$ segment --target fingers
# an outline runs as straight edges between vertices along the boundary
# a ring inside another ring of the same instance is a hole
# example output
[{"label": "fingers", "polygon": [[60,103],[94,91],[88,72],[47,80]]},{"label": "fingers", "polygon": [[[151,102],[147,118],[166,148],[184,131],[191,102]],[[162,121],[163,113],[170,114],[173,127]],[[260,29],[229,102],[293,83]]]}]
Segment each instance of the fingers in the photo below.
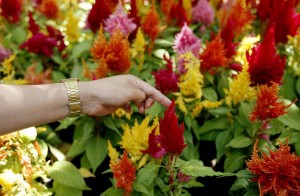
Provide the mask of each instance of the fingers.
[{"label": "fingers", "polygon": [[136,77],[129,77],[132,79],[128,81],[136,88],[142,91],[147,95],[145,96],[152,99],[152,102],[150,99],[147,103],[146,101],[146,107],[147,109],[147,104],[151,105],[150,106],[150,108],[153,100],[154,100],[158,102],[164,106],[167,107],[169,107],[171,104],[172,103],[170,99],[168,98],[159,91],[153,87],[149,84],[141,80]]}]

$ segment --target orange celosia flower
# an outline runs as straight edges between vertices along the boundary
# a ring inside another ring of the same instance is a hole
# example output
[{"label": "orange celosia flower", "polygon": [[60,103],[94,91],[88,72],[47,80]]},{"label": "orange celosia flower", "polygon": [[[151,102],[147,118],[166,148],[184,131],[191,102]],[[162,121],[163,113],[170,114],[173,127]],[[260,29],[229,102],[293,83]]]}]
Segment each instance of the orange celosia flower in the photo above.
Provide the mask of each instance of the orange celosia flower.
[{"label": "orange celosia flower", "polygon": [[278,101],[279,98],[278,95],[279,88],[277,83],[273,83],[272,86],[264,85],[260,86],[258,90],[256,105],[253,112],[251,114],[250,119],[251,121],[260,120],[266,120],[272,118],[276,118],[288,112],[284,111],[291,105],[284,105],[283,101]]},{"label": "orange celosia flower", "polygon": [[24,79],[28,81],[31,84],[48,84],[52,83],[51,77],[52,73],[52,71],[49,67],[45,72],[39,73],[37,73],[36,70],[36,64],[33,64],[27,68],[26,72],[25,77]]},{"label": "orange celosia flower", "polygon": [[216,68],[221,67],[225,67],[228,63],[231,60],[226,57],[226,51],[224,47],[224,45],[220,36],[220,34],[218,34],[218,35],[215,39],[210,42],[209,41],[206,45],[206,48],[202,54],[200,54],[201,64],[201,70],[204,71],[209,71],[213,74],[216,70]]},{"label": "orange celosia flower", "polygon": [[136,178],[135,174],[136,170],[136,168],[132,163],[128,157],[128,155],[126,151],[125,151],[121,159],[117,162],[112,162],[110,165],[113,175],[116,180],[116,188],[123,188],[124,190],[124,195],[130,195],[133,189],[133,184]]},{"label": "orange celosia flower", "polygon": [[46,17],[50,19],[54,19],[58,18],[59,14],[59,9],[58,2],[55,0],[43,0],[41,5],[40,5],[39,9]]},{"label": "orange celosia flower", "polygon": [[90,50],[92,55],[94,59],[98,61],[98,66],[96,69],[96,77],[99,78],[105,77],[108,72],[119,74],[126,73],[129,69],[131,64],[130,61],[130,54],[129,50],[130,48],[130,44],[127,38],[125,38],[123,34],[118,30],[113,33],[109,42],[106,39],[103,33],[103,29],[101,25],[98,36]]},{"label": "orange celosia flower", "polygon": [[261,157],[259,157],[257,148],[258,140],[257,140],[254,146],[253,152],[250,160],[246,162],[248,168],[255,176],[252,180],[258,183],[260,191],[260,195],[269,194],[280,196],[295,195],[300,192],[300,158],[295,155],[294,153],[290,154],[290,148],[287,141],[285,145],[281,143],[279,147],[276,151],[271,151],[269,148],[269,156],[265,153],[261,152]]},{"label": "orange celosia flower", "polygon": [[154,42],[158,35],[161,30],[160,24],[160,20],[159,15],[156,10],[154,4],[148,13],[145,17],[142,23],[142,29],[144,33],[150,37],[151,41],[149,48],[149,52],[151,52]]}]

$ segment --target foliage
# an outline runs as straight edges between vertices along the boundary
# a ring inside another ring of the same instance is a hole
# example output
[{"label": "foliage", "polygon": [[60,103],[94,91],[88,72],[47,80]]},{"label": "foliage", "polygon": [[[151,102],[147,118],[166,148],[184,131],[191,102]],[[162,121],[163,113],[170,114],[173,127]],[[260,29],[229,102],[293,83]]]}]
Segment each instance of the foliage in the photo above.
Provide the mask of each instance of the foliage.
[{"label": "foliage", "polygon": [[[121,108],[111,115],[101,117],[81,116],[5,135],[0,137],[0,195],[30,194],[39,195],[78,195],[95,193],[102,182],[98,178],[105,178],[108,184],[100,195],[191,195],[193,190],[202,190],[206,188],[205,179],[217,177],[225,180],[232,176],[236,180],[225,188],[228,195],[257,195],[267,193],[286,195],[299,190],[300,184],[298,179],[291,180],[292,188],[286,181],[283,191],[275,182],[266,183],[259,171],[273,170],[266,167],[270,163],[281,171],[288,172],[287,176],[299,176],[300,134],[300,115],[298,98],[300,94],[300,30],[299,0],[254,1],[250,0],[229,1],[215,0],[173,0],[148,1],[136,0],[127,1],[89,0],[82,1],[70,0],[0,0],[0,84],[39,84],[59,82],[62,78],[77,77],[83,82],[119,74],[132,74],[155,86],[173,101],[171,108],[164,108],[156,103],[144,114],[139,114],[136,106],[132,104],[132,113],[127,113]],[[286,157],[292,157],[293,164],[280,156],[283,150]],[[88,183],[91,178],[98,185],[94,187]],[[281,169],[292,164],[292,169]],[[257,155],[259,150],[262,158]]]}]

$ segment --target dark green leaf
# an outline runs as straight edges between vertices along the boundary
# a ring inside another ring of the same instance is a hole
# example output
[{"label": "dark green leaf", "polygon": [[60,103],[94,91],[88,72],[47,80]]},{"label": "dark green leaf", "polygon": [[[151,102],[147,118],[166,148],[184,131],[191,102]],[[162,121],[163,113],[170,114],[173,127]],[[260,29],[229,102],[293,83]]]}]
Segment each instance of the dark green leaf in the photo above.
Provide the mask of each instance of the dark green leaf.
[{"label": "dark green leaf", "polygon": [[231,109],[225,106],[221,106],[217,108],[208,109],[208,112],[213,115],[215,116],[224,115],[225,115],[233,109]]},{"label": "dark green leaf", "polygon": [[154,179],[157,175],[157,173],[159,169],[160,165],[158,165],[154,163],[150,163],[146,165],[146,166],[139,170],[136,181],[137,182],[141,184],[146,186],[146,187],[150,186],[151,182],[152,184]]},{"label": "dark green leaf", "polygon": [[56,128],[56,131],[62,130],[67,128],[72,125],[73,125],[73,123],[78,119],[76,118],[66,118],[60,121],[60,125]]},{"label": "dark green leaf", "polygon": [[89,161],[91,164],[93,171],[95,172],[97,168],[103,161],[107,155],[107,141],[99,136],[98,134],[97,136],[89,139],[86,145],[86,149],[85,147],[87,157]]},{"label": "dark green leaf", "polygon": [[154,196],[154,188],[152,187],[147,187],[143,184],[142,184],[135,182],[133,185],[134,190],[139,192],[146,196]]},{"label": "dark green leaf", "polygon": [[228,145],[227,146],[235,148],[242,148],[250,146],[252,143],[252,139],[243,135],[239,135],[241,136],[238,136],[232,139]]},{"label": "dark green leaf", "polygon": [[78,169],[71,163],[67,161],[58,161],[54,163],[52,167],[48,169],[48,173],[51,178],[58,183],[68,187],[83,190],[89,190],[91,189],[87,186],[86,186],[85,182]]},{"label": "dark green leaf", "polygon": [[300,76],[297,80],[296,85],[296,90],[299,96],[300,94]]},{"label": "dark green leaf", "polygon": [[200,135],[212,130],[216,129],[220,130],[227,129],[229,126],[228,122],[226,117],[218,117],[220,118],[215,118],[208,120],[205,121],[203,125],[202,125],[198,131],[198,132]]},{"label": "dark green leaf", "polygon": [[217,160],[220,160],[221,156],[222,157],[226,150],[226,146],[230,141],[233,137],[230,130],[225,130],[227,131],[224,131],[218,134],[218,135],[215,142],[216,144],[217,156]]},{"label": "dark green leaf", "polygon": [[214,89],[209,87],[208,88],[204,88],[202,89],[203,95],[204,98],[210,101],[218,101],[218,96]]},{"label": "dark green leaf", "polygon": [[291,73],[285,72],[284,76],[283,77],[283,81],[280,87],[279,94],[280,95],[287,99],[292,100],[292,101],[297,98],[297,96],[295,90],[295,84],[294,77]]},{"label": "dark green leaf", "polygon": [[204,187],[204,185],[200,182],[199,182],[194,179],[192,179],[188,182],[183,184],[183,187],[187,188],[198,187]]},{"label": "dark green leaf", "polygon": [[115,187],[111,187],[109,188],[99,195],[102,196],[123,196],[123,190],[121,189],[116,189]]},{"label": "dark green leaf", "polygon": [[228,153],[224,163],[224,171],[227,172],[234,172],[239,169],[244,165],[245,161],[246,155],[244,155],[241,151],[233,150]]},{"label": "dark green leaf", "polygon": [[111,116],[104,116],[102,119],[105,126],[106,126],[112,130],[116,131],[119,135],[122,135],[119,131],[115,124],[114,123]]}]

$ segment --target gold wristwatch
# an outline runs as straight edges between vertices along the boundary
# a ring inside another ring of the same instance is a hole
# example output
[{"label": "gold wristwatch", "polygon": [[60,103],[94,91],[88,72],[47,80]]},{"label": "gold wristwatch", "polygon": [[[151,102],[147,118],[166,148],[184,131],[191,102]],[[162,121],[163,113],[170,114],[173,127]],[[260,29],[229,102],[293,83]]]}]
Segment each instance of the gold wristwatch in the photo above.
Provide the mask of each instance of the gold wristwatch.
[{"label": "gold wristwatch", "polygon": [[80,115],[80,98],[79,94],[78,81],[80,81],[76,78],[71,78],[69,79],[62,79],[60,82],[64,83],[66,87],[68,97],[69,113],[69,117],[76,117]]}]

